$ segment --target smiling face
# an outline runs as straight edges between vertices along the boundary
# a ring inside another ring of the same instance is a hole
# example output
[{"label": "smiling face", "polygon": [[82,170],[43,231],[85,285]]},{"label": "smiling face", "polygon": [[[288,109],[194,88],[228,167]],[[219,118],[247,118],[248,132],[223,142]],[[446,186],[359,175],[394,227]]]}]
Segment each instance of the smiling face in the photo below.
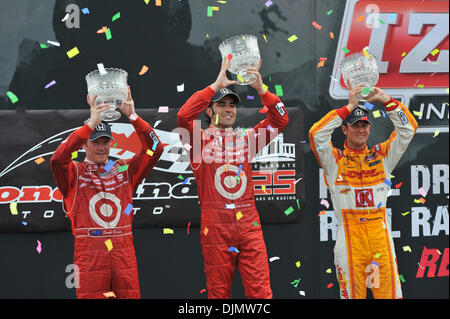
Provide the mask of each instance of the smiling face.
[{"label": "smiling face", "polygon": [[[211,125],[218,128],[222,129],[231,128],[236,120],[236,103],[234,99],[230,96],[225,96],[219,101],[213,103],[211,107],[206,110],[207,114],[211,119]],[[216,125],[216,118],[218,115],[218,120]]]},{"label": "smiling face", "polygon": [[83,147],[86,152],[86,160],[93,162],[97,164],[104,164],[108,161],[112,140],[107,137],[99,137],[93,141],[87,140]]},{"label": "smiling face", "polygon": [[352,149],[359,150],[363,150],[366,146],[366,144],[370,134],[371,126],[367,121],[358,121],[350,126],[350,124],[344,125],[342,127],[343,132],[347,139],[347,146]]}]

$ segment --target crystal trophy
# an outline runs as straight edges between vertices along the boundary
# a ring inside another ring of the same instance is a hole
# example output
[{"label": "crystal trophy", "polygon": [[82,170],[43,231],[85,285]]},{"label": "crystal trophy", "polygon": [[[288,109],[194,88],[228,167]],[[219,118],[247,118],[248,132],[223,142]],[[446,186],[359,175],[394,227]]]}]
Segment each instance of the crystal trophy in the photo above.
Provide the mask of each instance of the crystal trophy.
[{"label": "crystal trophy", "polygon": [[90,96],[98,95],[96,101],[96,105],[103,104],[109,104],[109,109],[101,113],[101,119],[108,122],[118,120],[122,115],[115,109],[122,104],[127,99],[128,91],[127,79],[128,73],[123,70],[115,68],[105,68],[106,73],[96,70],[91,72],[86,75],[87,89]]},{"label": "crystal trophy", "polygon": [[255,75],[247,74],[247,69],[251,67],[255,67],[258,65],[260,58],[260,54],[258,44],[257,37],[253,35],[238,35],[230,38],[224,41],[218,46],[222,56],[222,59],[230,55],[232,56],[229,71],[237,76],[238,81],[240,85],[248,85],[254,83],[257,79]]},{"label": "crystal trophy", "polygon": [[342,62],[340,63],[340,67],[344,81],[347,85],[348,81],[350,81],[351,86],[355,87],[359,85],[364,84],[366,87],[361,94],[362,98],[367,97],[371,92],[374,86],[377,84],[379,77],[378,67],[376,59],[373,55],[369,55],[369,54],[365,49],[364,53],[360,52],[355,53],[348,56],[344,58]]}]

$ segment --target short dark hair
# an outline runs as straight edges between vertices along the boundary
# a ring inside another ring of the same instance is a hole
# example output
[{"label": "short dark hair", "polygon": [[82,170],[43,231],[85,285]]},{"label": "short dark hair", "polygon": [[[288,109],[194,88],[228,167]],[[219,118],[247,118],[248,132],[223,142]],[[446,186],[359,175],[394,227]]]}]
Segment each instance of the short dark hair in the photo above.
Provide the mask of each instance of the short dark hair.
[{"label": "short dark hair", "polygon": [[213,102],[211,102],[209,106],[206,108],[204,113],[206,118],[205,117],[206,121],[206,122],[208,126],[208,128],[211,124],[212,119],[209,117],[206,111],[209,108],[213,109],[212,108]]}]

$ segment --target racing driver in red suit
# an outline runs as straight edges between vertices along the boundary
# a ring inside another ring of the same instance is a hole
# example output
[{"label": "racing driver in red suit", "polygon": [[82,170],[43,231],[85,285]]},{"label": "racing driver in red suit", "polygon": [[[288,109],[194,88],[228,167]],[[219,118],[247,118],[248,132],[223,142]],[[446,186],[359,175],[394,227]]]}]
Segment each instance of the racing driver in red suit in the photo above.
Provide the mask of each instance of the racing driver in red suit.
[{"label": "racing driver in red suit", "polygon": [[[324,172],[326,185],[330,191],[333,207],[338,221],[336,243],[334,249],[336,272],[339,283],[341,299],[365,299],[368,286],[376,299],[393,299],[402,298],[402,294],[397,267],[397,262],[391,232],[386,219],[386,207],[391,173],[406,150],[416,131],[418,124],[408,109],[400,102],[392,98],[376,86],[365,99],[370,103],[378,103],[382,104],[395,129],[387,140],[370,148],[366,144],[370,134],[371,126],[368,110],[358,106],[359,96],[366,85],[361,85],[354,88],[349,84],[349,100],[348,105],[330,112],[312,126],[309,132],[311,147]],[[343,151],[335,147],[331,142],[332,132],[340,126],[346,138]]]},{"label": "racing driver in red suit", "polygon": [[[261,60],[256,68],[248,68],[248,73],[253,74],[258,79],[250,86],[258,92],[263,104],[267,109],[267,117],[252,128],[233,131],[232,126],[236,119],[236,106],[240,101],[239,96],[226,87],[238,83],[227,78],[226,72],[230,65],[230,61],[227,56],[222,62],[221,69],[215,82],[204,89],[193,94],[181,108],[177,116],[177,121],[182,143],[189,150],[191,166],[196,180],[201,211],[201,245],[204,262],[208,298],[231,298],[232,284],[235,267],[238,267],[247,298],[272,298],[267,254],[258,213],[255,206],[251,159],[284,129],[289,121],[286,109],[278,97],[264,89],[260,73]],[[196,119],[205,109],[211,123],[208,129],[202,130]]]},{"label": "racing driver in red suit", "polygon": [[[75,241],[74,246],[74,263],[78,268],[79,281],[76,291],[77,298],[104,298],[113,295],[118,298],[140,298],[140,291],[132,231],[133,212],[132,207],[132,194],[137,185],[148,175],[159,159],[163,151],[163,146],[151,126],[136,114],[129,87],[128,96],[125,102],[119,107],[123,114],[129,118],[139,137],[142,147],[139,153],[134,155],[131,159],[108,160],[112,140],[111,129],[107,123],[101,121],[100,114],[110,106],[103,104],[96,105],[97,96],[87,97],[91,115],[87,123],[75,131],[63,142],[58,147],[51,159],[51,169],[57,185],[63,196],[63,208],[70,220]],[[82,163],[72,160],[72,153],[82,148],[86,150],[86,160]]]}]

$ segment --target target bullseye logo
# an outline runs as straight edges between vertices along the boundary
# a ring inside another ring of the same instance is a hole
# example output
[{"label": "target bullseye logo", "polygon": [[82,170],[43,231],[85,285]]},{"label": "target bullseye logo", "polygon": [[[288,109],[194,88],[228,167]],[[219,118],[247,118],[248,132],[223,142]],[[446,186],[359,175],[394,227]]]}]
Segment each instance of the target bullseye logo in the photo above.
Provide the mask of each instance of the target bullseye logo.
[{"label": "target bullseye logo", "polygon": [[[104,192],[99,192],[90,199],[89,204],[89,211],[90,215],[95,222],[100,226],[104,228],[114,228],[118,224],[120,217],[121,210],[120,199],[113,194]],[[96,212],[98,211],[100,212],[101,216]],[[115,214],[115,217],[111,217]]]},{"label": "target bullseye logo", "polygon": [[244,193],[247,185],[247,178],[245,174],[239,177],[240,181],[236,178],[239,168],[236,166],[229,164],[225,164],[218,168],[215,174],[214,180],[215,186],[218,192],[224,197],[228,199],[237,199],[241,197]]}]

